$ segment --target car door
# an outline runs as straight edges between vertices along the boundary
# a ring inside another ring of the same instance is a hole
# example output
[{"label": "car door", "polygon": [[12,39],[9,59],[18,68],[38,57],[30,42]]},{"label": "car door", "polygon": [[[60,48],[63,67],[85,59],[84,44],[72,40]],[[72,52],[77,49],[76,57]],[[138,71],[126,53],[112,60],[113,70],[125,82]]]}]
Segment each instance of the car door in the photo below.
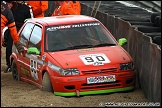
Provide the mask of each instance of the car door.
[{"label": "car door", "polygon": [[[29,79],[30,81],[31,77],[30,70],[29,71],[30,66],[29,63],[30,63],[29,59],[25,54],[25,56],[21,54],[18,54],[18,58],[17,61],[20,67],[20,73],[19,73],[22,78]],[[22,30],[21,30],[19,34],[20,38],[20,42],[24,45],[24,49],[26,49],[27,51],[28,46],[29,38],[32,32],[34,25],[33,23],[26,23],[26,26],[25,24]]]},{"label": "car door", "polygon": [[[25,54],[27,58],[28,68],[30,71],[31,76],[30,76],[32,81],[38,83],[41,81],[39,80],[41,76],[41,72],[40,70],[42,66],[39,65],[42,65],[41,58],[41,54],[37,55],[39,54],[31,54],[27,53]],[[28,49],[32,47],[34,47],[38,49],[39,51],[40,52],[41,52],[42,46],[41,39],[42,41],[42,27],[36,24],[33,29],[31,34],[29,38]]]}]

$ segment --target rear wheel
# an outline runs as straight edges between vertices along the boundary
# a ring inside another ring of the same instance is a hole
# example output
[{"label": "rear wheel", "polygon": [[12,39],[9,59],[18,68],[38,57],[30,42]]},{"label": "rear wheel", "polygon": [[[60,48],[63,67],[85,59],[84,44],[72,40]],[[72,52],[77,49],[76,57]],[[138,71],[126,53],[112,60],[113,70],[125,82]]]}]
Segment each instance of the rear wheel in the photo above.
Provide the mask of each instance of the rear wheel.
[{"label": "rear wheel", "polygon": [[15,60],[13,60],[12,63],[12,68],[11,66],[12,70],[12,78],[17,81],[20,81],[20,78],[17,67]]},{"label": "rear wheel", "polygon": [[46,71],[43,76],[42,85],[42,90],[45,91],[49,92],[53,92],[52,86],[49,75]]}]

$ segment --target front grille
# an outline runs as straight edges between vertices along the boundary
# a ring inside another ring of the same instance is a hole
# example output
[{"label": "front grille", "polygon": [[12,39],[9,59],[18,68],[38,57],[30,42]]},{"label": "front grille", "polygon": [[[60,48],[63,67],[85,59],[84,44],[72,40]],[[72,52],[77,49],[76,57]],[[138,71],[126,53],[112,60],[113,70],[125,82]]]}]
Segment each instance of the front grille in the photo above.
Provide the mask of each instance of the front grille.
[{"label": "front grille", "polygon": [[117,68],[108,68],[110,69],[106,69],[94,70],[86,70],[81,72],[85,75],[88,74],[96,74],[103,73],[116,72],[117,70]]}]

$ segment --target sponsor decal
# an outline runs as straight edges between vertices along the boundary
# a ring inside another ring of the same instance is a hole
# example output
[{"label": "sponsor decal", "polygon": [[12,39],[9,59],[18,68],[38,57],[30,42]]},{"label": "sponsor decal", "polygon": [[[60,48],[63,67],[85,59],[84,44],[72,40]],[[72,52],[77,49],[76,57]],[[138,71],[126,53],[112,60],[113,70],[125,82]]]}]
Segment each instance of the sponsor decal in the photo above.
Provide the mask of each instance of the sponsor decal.
[{"label": "sponsor decal", "polygon": [[30,76],[30,71],[25,68],[21,66],[20,69],[20,70],[24,75],[29,76]]},{"label": "sponsor decal", "polygon": [[115,75],[110,75],[108,76],[102,76],[88,77],[87,80],[87,84],[101,83],[108,82],[115,82],[116,80],[116,79]]},{"label": "sponsor decal", "polygon": [[100,23],[96,22],[92,23],[85,23],[81,24],[67,25],[63,25],[51,27],[47,28],[47,31],[53,31],[61,29],[74,28],[82,27],[93,26],[100,25]]},{"label": "sponsor decal", "polygon": [[105,54],[89,54],[85,55],[80,55],[79,57],[83,62],[85,65],[92,65],[96,66],[103,65],[106,63],[110,63],[110,61]]},{"label": "sponsor decal", "polygon": [[79,52],[86,51],[90,51],[95,49],[93,48],[89,48],[85,49],[80,49],[78,50]]}]

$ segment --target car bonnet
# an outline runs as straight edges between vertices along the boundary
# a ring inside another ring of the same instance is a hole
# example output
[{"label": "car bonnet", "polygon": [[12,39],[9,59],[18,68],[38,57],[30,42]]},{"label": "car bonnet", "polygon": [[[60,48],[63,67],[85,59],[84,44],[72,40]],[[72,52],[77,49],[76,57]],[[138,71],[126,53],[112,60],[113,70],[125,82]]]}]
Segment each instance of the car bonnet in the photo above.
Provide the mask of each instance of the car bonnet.
[{"label": "car bonnet", "polygon": [[[49,53],[52,57],[54,59],[63,67],[65,68],[70,67],[77,67],[89,65],[93,65],[97,66],[98,65],[115,64],[117,63],[117,64],[121,63],[130,62],[131,60],[131,59],[128,53],[123,50],[120,46],[109,46],[107,47],[89,48],[85,49],[62,51]],[[95,64],[96,63],[98,64]]]}]

